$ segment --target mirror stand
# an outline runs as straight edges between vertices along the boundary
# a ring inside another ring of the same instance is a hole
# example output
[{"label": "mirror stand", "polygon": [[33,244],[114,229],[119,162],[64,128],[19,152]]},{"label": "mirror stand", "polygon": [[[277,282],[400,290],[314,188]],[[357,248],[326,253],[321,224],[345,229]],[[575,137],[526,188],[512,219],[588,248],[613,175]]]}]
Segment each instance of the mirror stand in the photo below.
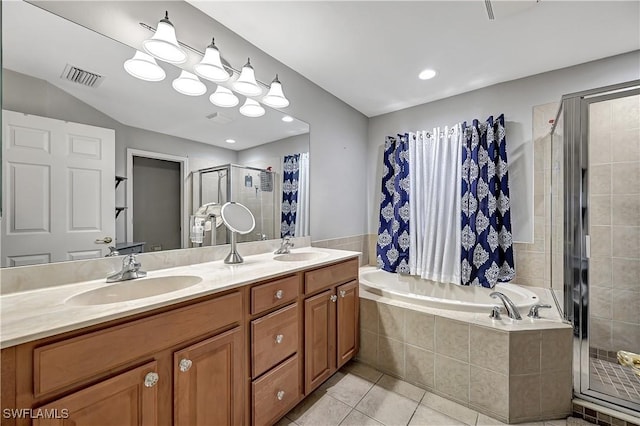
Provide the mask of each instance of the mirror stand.
[{"label": "mirror stand", "polygon": [[236,264],[243,263],[243,259],[237,251],[236,246],[237,234],[235,231],[231,231],[231,251],[224,260],[224,264]]}]

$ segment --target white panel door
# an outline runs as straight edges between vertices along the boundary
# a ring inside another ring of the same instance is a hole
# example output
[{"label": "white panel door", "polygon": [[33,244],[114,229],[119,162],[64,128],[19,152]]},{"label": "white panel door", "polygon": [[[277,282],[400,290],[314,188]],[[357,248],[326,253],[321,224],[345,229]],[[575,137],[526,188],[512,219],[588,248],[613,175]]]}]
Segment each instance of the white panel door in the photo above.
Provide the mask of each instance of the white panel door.
[{"label": "white panel door", "polygon": [[115,239],[115,134],[114,130],[3,110],[2,115],[3,130],[2,145],[3,174],[3,214],[1,238],[2,267],[102,257],[108,253],[108,244],[98,242],[107,237]]}]

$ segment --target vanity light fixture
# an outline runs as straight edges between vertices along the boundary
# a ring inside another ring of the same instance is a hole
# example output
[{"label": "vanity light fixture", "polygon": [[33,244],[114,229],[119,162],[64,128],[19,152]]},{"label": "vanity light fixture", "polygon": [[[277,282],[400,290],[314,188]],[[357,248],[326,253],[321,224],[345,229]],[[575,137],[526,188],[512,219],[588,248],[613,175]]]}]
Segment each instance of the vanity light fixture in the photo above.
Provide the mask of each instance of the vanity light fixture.
[{"label": "vanity light fixture", "polygon": [[182,70],[180,76],[174,80],[173,79],[172,85],[175,90],[182,94],[190,96],[199,96],[203,94],[207,91],[205,84],[200,81],[197,76],[187,71]]},{"label": "vanity light fixture", "polygon": [[[209,96],[210,102],[216,106],[228,108],[239,104],[239,100],[234,91],[248,97],[257,97],[263,94],[263,88],[268,89],[268,93],[259,101],[273,108],[285,108],[291,104],[285,96],[277,74],[270,86],[257,79],[249,58],[241,70],[237,70],[222,58],[213,38],[210,45],[202,52],[177,40],[173,24],[169,20],[167,11],[164,17],[155,28],[141,22],[140,26],[154,33],[152,37],[142,42],[145,52],[137,51],[134,57],[126,61],[124,65],[126,71],[133,76],[148,81],[161,81],[166,75],[164,71],[156,62],[156,58],[176,65],[187,61],[187,50],[201,56],[202,60],[192,67],[195,74],[182,69],[180,76],[171,83],[174,89],[183,94],[191,96],[198,96],[206,93],[207,87],[197,76],[218,83],[216,91]],[[240,109],[240,113],[249,117],[260,117],[266,113],[264,108],[255,99],[247,99]],[[234,76],[239,76],[233,82],[229,81]],[[219,85],[227,81],[226,87]]]},{"label": "vanity light fixture", "polygon": [[431,79],[435,77],[437,73],[435,70],[431,69],[426,69],[422,71],[419,73],[418,78],[422,80],[426,80]]},{"label": "vanity light fixture", "polygon": [[177,40],[174,26],[169,20],[168,15],[168,11],[165,11],[165,18],[160,21],[154,34],[151,38],[143,41],[143,48],[151,55],[158,59],[171,63],[177,64],[184,63],[187,58],[187,54],[180,46]]},{"label": "vanity light fixture", "polygon": [[217,106],[227,108],[236,106],[239,102],[238,98],[232,91],[225,87],[218,85],[214,93],[210,95],[209,99],[211,103]]},{"label": "vanity light fixture", "polygon": [[287,116],[282,117],[282,121],[285,122],[290,123],[288,122],[293,122],[294,119],[290,116],[287,115]]},{"label": "vanity light fixture", "polygon": [[277,73],[270,86],[269,92],[264,96],[263,101],[268,106],[276,108],[284,108],[289,106],[289,101],[284,95],[281,84],[278,78]]},{"label": "vanity light fixture", "polygon": [[262,94],[262,88],[258,84],[255,77],[255,73],[253,68],[250,62],[250,58],[248,58],[247,63],[243,67],[239,77],[233,84],[233,88],[239,93],[246,96],[258,96]]},{"label": "vanity light fixture", "polygon": [[124,64],[125,70],[131,75],[142,80],[155,82],[156,81],[160,81],[164,79],[166,75],[165,71],[158,65],[153,57],[143,52],[137,50],[133,58],[127,60]]},{"label": "vanity light fixture", "polygon": [[213,37],[211,43],[211,44],[207,47],[203,58],[199,63],[194,65],[194,70],[196,74],[203,78],[216,82],[222,82],[227,81],[230,77],[229,73],[223,66],[218,48],[215,45]]},{"label": "vanity light fixture", "polygon": [[265,113],[265,109],[258,102],[251,98],[247,98],[244,104],[240,107],[239,111],[242,115],[253,118],[263,116]]}]

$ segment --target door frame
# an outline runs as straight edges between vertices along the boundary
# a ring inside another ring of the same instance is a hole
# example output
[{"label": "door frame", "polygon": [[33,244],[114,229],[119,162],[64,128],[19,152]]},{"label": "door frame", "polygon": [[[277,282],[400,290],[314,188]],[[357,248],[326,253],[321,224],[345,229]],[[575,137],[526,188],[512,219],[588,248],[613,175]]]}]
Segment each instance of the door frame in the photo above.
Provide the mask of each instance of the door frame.
[{"label": "door frame", "polygon": [[127,172],[126,189],[126,203],[127,207],[126,214],[126,238],[128,242],[133,242],[133,158],[138,157],[175,162],[180,163],[180,175],[182,183],[180,187],[180,202],[181,248],[188,248],[188,225],[189,218],[188,205],[188,193],[186,187],[188,176],[188,158],[174,155],[130,148],[127,148],[127,161],[126,168]]}]

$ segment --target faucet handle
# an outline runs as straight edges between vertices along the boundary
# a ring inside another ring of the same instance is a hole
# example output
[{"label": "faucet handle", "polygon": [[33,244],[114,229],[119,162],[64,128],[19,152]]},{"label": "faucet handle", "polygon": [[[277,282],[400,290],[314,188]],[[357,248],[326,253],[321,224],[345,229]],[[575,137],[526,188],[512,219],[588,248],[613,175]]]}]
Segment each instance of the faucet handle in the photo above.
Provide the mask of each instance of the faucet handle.
[{"label": "faucet handle", "polygon": [[493,306],[491,312],[489,316],[492,319],[497,320],[501,320],[501,307],[499,306]]},{"label": "faucet handle", "polygon": [[552,308],[552,306],[548,304],[534,304],[530,309],[528,314],[527,316],[532,318],[534,319],[538,319],[540,318],[539,313],[539,309],[542,308]]}]

